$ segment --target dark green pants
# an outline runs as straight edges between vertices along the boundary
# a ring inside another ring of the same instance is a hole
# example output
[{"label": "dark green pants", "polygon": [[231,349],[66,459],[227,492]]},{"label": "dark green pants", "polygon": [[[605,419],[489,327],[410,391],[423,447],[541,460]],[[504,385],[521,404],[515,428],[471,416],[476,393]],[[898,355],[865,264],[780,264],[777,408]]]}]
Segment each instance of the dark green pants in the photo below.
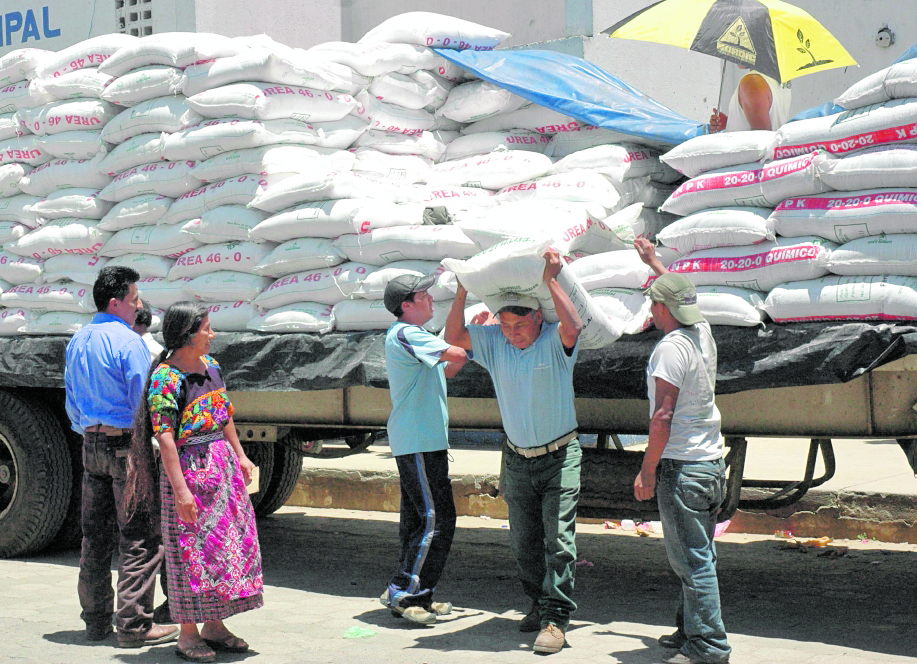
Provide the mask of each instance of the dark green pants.
[{"label": "dark green pants", "polygon": [[526,458],[503,446],[501,493],[508,504],[512,551],[516,559],[523,590],[539,608],[542,626],[552,623],[566,632],[570,615],[577,607],[571,597],[574,585],[576,553],[575,538],[575,522],[580,483],[581,449],[577,439],[559,450],[535,458]]}]

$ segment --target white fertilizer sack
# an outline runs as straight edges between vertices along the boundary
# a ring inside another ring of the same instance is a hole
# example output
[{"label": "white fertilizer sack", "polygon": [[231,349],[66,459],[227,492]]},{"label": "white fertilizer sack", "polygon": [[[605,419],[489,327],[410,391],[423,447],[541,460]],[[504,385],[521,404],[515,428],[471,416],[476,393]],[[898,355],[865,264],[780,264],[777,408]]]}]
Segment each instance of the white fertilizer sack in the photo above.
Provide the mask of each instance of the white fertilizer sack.
[{"label": "white fertilizer sack", "polygon": [[761,325],[763,321],[763,294],[757,291],[727,286],[697,286],[698,306],[702,314],[711,325],[726,325],[744,327],[749,327]]},{"label": "white fertilizer sack", "polygon": [[[543,256],[549,245],[549,241],[536,241],[526,237],[503,242],[464,261],[451,258],[443,260],[444,267],[453,272],[466,289],[482,300],[492,312],[500,309],[495,298],[506,292],[521,293],[535,297],[539,300],[545,321],[558,322],[557,314],[549,291],[543,280],[545,262]],[[584,326],[578,342],[582,344],[582,348],[600,348],[618,339],[622,333],[620,324],[609,318],[589,296],[586,290],[569,270],[563,269],[558,276],[558,283],[570,299]]]},{"label": "white fertilizer sack", "polygon": [[113,235],[109,232],[98,229],[98,221],[68,217],[48,221],[42,226],[15,240],[4,245],[5,249],[12,253],[37,259],[43,259],[64,253],[79,254],[97,254]]},{"label": "white fertilizer sack", "polygon": [[215,271],[232,271],[250,273],[272,250],[274,245],[269,243],[239,242],[230,242],[217,244],[208,244],[188,252],[177,258],[168,275],[168,279],[194,278]]},{"label": "white fertilizer sack", "polygon": [[267,218],[268,213],[246,207],[242,205],[224,205],[205,212],[200,219],[193,219],[182,226],[182,230],[201,242],[208,244],[237,241],[248,241],[263,242],[263,240],[250,238],[249,231]]},{"label": "white fertilizer sack", "polygon": [[334,238],[353,231],[352,218],[356,211],[371,201],[367,199],[355,198],[308,202],[283,210],[264,220],[250,231],[251,239],[278,242],[304,237],[317,237]]},{"label": "white fertilizer sack", "polygon": [[832,320],[876,320],[909,321],[917,320],[917,278],[892,275],[866,276],[838,276],[832,275],[816,279],[791,282],[775,287],[768,295],[763,305],[766,312],[775,322],[804,322]]},{"label": "white fertilizer sack", "polygon": [[306,271],[285,276],[278,279],[265,289],[253,302],[264,309],[271,309],[296,302],[322,302],[328,304],[334,304],[349,297],[362,279],[374,270],[374,266],[353,262],[347,262],[335,267]]},{"label": "white fertilizer sack", "polygon": [[120,143],[104,156],[99,164],[99,172],[111,176],[115,176],[135,167],[163,160],[163,150],[166,134],[159,132],[139,134]]},{"label": "white fertilizer sack", "polygon": [[247,324],[247,330],[274,333],[315,333],[322,334],[332,331],[334,323],[333,318],[333,305],[314,302],[298,302],[268,310],[252,318]]},{"label": "white fertilizer sack", "polygon": [[454,161],[442,162],[432,167],[427,181],[433,186],[471,186],[496,191],[512,185],[539,178],[548,173],[552,166],[551,159],[541,153],[498,149],[485,155],[470,157]]},{"label": "white fertilizer sack", "polygon": [[351,169],[355,159],[354,154],[346,150],[305,145],[270,145],[261,147],[242,149],[224,152],[199,163],[192,173],[195,177],[207,183],[247,174],[262,175],[281,173],[301,173],[319,170],[346,171]]},{"label": "white fertilizer sack", "polygon": [[914,116],[917,111],[917,98],[893,100],[883,104],[878,104],[826,116],[806,119],[786,123],[777,132],[774,144],[774,159],[782,159],[821,150],[840,156],[846,155],[861,149],[891,144],[917,142],[917,121]]},{"label": "white fertilizer sack", "polygon": [[411,259],[428,260],[441,260],[447,257],[462,259],[471,257],[479,251],[478,246],[473,242],[456,226],[442,225],[444,226],[401,226],[377,229],[366,233],[342,235],[334,243],[335,248],[345,254],[349,260],[380,266],[394,261]]},{"label": "white fertilizer sack", "polygon": [[768,163],[762,167],[754,164],[750,164],[714,170],[695,177],[680,186],[661,207],[661,211],[681,215],[687,215],[705,208],[739,206],[774,207],[787,198],[826,192],[832,187],[823,178],[823,168],[831,158],[824,153],[818,152]]},{"label": "white fertilizer sack", "polygon": [[132,107],[142,102],[161,97],[177,95],[181,93],[182,70],[170,66],[152,65],[145,67],[141,67],[112,80],[99,95],[101,99],[123,107]]},{"label": "white fertilizer sack", "polygon": [[818,165],[818,177],[830,188],[843,191],[855,191],[865,189],[896,187],[908,187],[917,188],[917,146],[909,145],[900,145],[873,148],[839,159],[826,161]]},{"label": "white fertilizer sack", "polygon": [[696,285],[720,285],[733,286],[760,291],[767,291],[784,282],[817,278],[828,273],[827,263],[831,250],[838,245],[817,237],[779,238],[774,242],[768,241],[748,246],[711,249],[698,251],[675,261],[668,266],[669,271],[684,274]]},{"label": "white fertilizer sack", "polygon": [[849,241],[832,251],[827,264],[828,269],[834,274],[843,275],[888,275],[917,276],[917,234],[897,234],[872,237],[863,237]]},{"label": "white fertilizer sack", "polygon": [[138,226],[151,225],[157,223],[169,210],[173,199],[156,194],[146,194],[127,199],[114,205],[110,210],[101,220],[99,226],[102,230],[115,231]]},{"label": "white fertilizer sack", "polygon": [[297,238],[278,245],[251,270],[256,274],[276,278],[294,273],[330,267],[343,263],[347,259],[334,249],[330,238]]},{"label": "white fertilizer sack", "polygon": [[870,189],[846,193],[835,192],[813,196],[792,198],[782,202],[770,215],[776,232],[787,237],[814,235],[842,243],[864,236],[875,236],[887,233],[917,233],[917,189]]},{"label": "white fertilizer sack", "polygon": [[694,137],[680,144],[661,156],[660,160],[690,178],[711,170],[763,161],[769,157],[776,137],[776,131],[760,130],[734,132],[722,132]]},{"label": "white fertilizer sack", "polygon": [[774,221],[769,217],[771,210],[767,208],[751,207],[727,207],[702,210],[676,220],[658,232],[656,236],[659,241],[684,255],[698,250],[720,247],[750,245],[767,240],[775,241]]},{"label": "white fertilizer sack", "polygon": [[113,179],[105,177],[110,181],[100,192],[99,197],[110,202],[120,202],[139,196],[153,194],[175,199],[179,199],[199,186],[200,182],[191,173],[196,165],[195,161],[163,161],[137,166],[121,173]]},{"label": "white fertilizer sack", "polygon": [[228,300],[251,302],[266,288],[273,282],[270,278],[239,272],[222,270],[202,275],[189,281],[186,287],[188,291],[198,298],[207,301],[219,302]]},{"label": "white fertilizer sack", "polygon": [[360,39],[358,43],[373,43],[377,42],[411,44],[435,48],[490,50],[509,37],[509,33],[462,19],[431,12],[407,12],[392,17],[384,21],[369,31]]},{"label": "white fertilizer sack", "polygon": [[174,263],[174,259],[146,254],[135,253],[137,254],[123,254],[108,261],[107,265],[129,267],[138,272],[141,277],[146,277],[165,278]]},{"label": "white fertilizer sack", "polygon": [[68,188],[49,193],[46,198],[32,205],[32,211],[44,219],[54,219],[64,217],[75,217],[98,220],[102,219],[110,210],[113,204],[98,197],[99,191],[94,189],[82,188]]},{"label": "white fertilizer sack", "polygon": [[114,257],[130,253],[141,253],[172,258],[176,258],[200,246],[202,244],[181,231],[181,227],[176,225],[155,225],[129,228],[116,232],[98,253],[104,256]]}]

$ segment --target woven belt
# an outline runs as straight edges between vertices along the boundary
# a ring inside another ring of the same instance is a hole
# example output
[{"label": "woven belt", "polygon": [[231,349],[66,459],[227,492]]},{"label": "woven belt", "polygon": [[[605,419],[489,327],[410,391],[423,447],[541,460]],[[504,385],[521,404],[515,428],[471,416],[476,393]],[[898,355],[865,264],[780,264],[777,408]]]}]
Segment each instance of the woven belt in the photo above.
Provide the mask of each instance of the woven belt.
[{"label": "woven belt", "polygon": [[209,443],[223,438],[223,433],[221,432],[209,434],[189,437],[178,441],[178,446],[182,447]]},{"label": "woven belt", "polygon": [[521,456],[528,458],[539,457],[562,448],[577,438],[578,434],[577,430],[572,431],[545,445],[532,448],[519,447],[511,443],[507,437],[506,442],[508,448]]},{"label": "woven belt", "polygon": [[97,424],[85,428],[85,432],[90,433],[103,434],[107,436],[120,436],[126,434],[131,433],[131,429],[114,427],[101,424]]}]

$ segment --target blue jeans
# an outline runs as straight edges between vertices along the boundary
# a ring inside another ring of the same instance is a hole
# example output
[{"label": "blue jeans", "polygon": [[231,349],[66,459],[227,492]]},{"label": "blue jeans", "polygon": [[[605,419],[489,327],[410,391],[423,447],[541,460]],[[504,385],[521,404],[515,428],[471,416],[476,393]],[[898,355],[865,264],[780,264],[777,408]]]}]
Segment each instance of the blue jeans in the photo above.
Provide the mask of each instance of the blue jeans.
[{"label": "blue jeans", "polygon": [[451,481],[448,474],[448,450],[400,455],[395,457],[400,477],[401,494],[399,536],[401,545],[398,570],[388,585],[390,602],[403,607],[416,606],[431,607],[436,585],[444,569],[454,536],[456,523],[456,513]]},{"label": "blue jeans", "polygon": [[682,592],[677,604],[676,619],[677,633],[683,640],[680,652],[707,662],[727,662],[731,652],[722,620],[716,568],[716,554],[713,539],[717,513],[725,495],[725,467],[722,459],[711,461],[681,461],[662,459],[658,465],[656,491],[666,550],[671,567],[682,583]]},{"label": "blue jeans", "polygon": [[542,626],[554,624],[565,632],[576,605],[571,597],[574,585],[576,553],[575,536],[575,521],[580,487],[581,449],[576,439],[563,448],[539,457],[525,458],[505,446],[503,450],[501,492],[508,505],[511,547],[516,559],[523,590],[532,600],[533,608],[538,608]]}]

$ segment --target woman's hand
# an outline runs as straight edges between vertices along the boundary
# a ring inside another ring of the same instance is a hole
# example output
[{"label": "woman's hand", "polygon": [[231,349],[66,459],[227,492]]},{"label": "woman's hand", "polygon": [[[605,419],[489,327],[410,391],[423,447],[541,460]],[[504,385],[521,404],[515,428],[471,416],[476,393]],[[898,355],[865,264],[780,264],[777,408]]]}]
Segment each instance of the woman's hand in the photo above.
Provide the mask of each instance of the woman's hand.
[{"label": "woman's hand", "polygon": [[193,495],[187,487],[175,492],[176,511],[179,518],[182,522],[189,523],[195,523],[198,515],[198,511],[195,499]]},{"label": "woman's hand", "polygon": [[239,457],[239,463],[246,485],[247,485],[251,482],[255,464],[244,454]]}]

